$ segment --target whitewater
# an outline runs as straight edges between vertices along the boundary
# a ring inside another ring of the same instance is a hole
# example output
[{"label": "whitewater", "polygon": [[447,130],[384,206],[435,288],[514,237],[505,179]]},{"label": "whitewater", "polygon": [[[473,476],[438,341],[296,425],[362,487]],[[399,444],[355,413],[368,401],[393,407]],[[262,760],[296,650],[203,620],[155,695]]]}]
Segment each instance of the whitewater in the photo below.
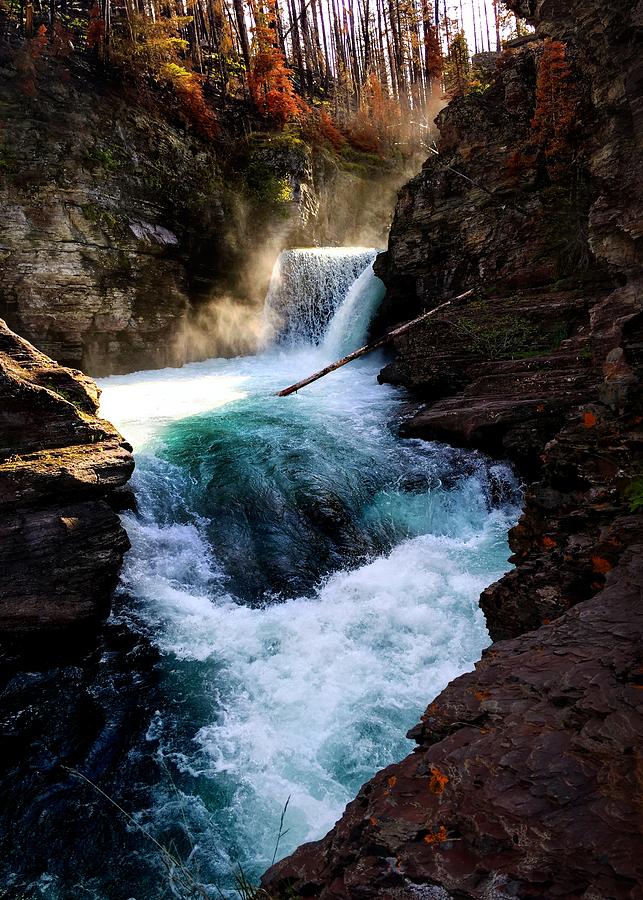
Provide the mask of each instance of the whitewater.
[{"label": "whitewater", "polygon": [[[405,735],[430,701],[451,679],[472,667],[489,640],[477,599],[481,590],[508,569],[507,531],[517,517],[520,490],[509,468],[481,455],[397,436],[407,399],[399,390],[376,383],[383,357],[372,355],[335,372],[296,395],[279,399],[274,393],[365,342],[370,321],[383,296],[383,286],[372,272],[373,249],[286,250],[276,265],[264,312],[267,345],[254,357],[210,360],[181,367],[103,379],[100,414],[115,423],[134,447],[137,466],[133,482],[138,508],[122,516],[132,544],[121,578],[117,617],[147,636],[159,650],[164,702],[150,719],[147,739],[167,775],[148,808],[131,810],[138,823],[161,841],[180,830],[189,867],[209,891],[230,891],[239,864],[251,879],[303,841],[323,837],[364,781],[413,749]],[[285,830],[275,853],[280,820],[286,801]],[[157,896],[130,886],[136,898]]]}]

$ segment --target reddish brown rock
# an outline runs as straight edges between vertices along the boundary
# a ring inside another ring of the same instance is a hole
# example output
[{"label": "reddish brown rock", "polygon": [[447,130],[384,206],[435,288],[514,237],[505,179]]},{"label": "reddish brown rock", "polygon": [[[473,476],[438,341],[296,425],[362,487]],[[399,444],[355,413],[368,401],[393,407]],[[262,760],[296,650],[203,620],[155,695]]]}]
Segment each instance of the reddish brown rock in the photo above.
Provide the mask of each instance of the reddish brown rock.
[{"label": "reddish brown rock", "polygon": [[643,699],[640,652],[643,635],[643,530],[640,520],[615,522],[615,530],[636,528],[636,538],[600,596],[576,606],[550,626],[492,646],[472,673],[456,678],[428,708],[420,725],[411,732],[419,748],[402,762],[386,768],[363,788],[325,840],[305,846],[270,870],[262,883],[272,895],[329,898],[527,898],[619,900],[642,897],[643,881],[640,828],[640,749],[643,738]]},{"label": "reddish brown rock", "polygon": [[129,480],[134,465],[130,447],[109,423],[96,417],[99,393],[95,383],[78,371],[62,368],[0,322],[0,634],[84,626],[106,615],[122,558],[130,543],[118,517],[106,501]]},{"label": "reddish brown rock", "polygon": [[[411,735],[419,744],[414,753],[371,779],[324,840],[306,845],[265,873],[263,884],[272,897],[366,898],[624,900],[643,897],[641,813],[643,522],[639,504],[643,488],[643,323],[640,185],[640,4],[517,0],[514,5],[536,22],[541,34],[567,41],[579,85],[582,115],[577,136],[584,189],[566,206],[546,180],[541,158],[529,155],[539,41],[531,41],[503,59],[493,87],[484,94],[452,102],[440,116],[440,152],[401,193],[388,252],[377,264],[389,290],[378,327],[411,317],[468,288],[476,291],[473,305],[419,327],[395,344],[396,356],[381,378],[409,387],[423,406],[405,425],[406,433],[480,448],[516,462],[528,479],[522,518],[509,535],[515,569],[482,593],[481,602],[494,643],[471,673],[454,680],[430,705]],[[477,181],[473,186],[448,169],[449,165]],[[519,150],[519,172],[507,162]]]}]

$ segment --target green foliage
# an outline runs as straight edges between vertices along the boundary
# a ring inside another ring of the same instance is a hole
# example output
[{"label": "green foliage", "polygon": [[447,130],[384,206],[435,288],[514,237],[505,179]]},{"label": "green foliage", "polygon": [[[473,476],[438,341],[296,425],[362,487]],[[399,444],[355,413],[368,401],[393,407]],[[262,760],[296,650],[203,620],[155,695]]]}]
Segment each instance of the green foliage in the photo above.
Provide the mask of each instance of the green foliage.
[{"label": "green foliage", "polygon": [[81,207],[84,216],[88,221],[98,225],[102,228],[109,231],[113,231],[121,227],[118,220],[110,211],[102,207],[97,206],[93,204],[86,204]]},{"label": "green foliage", "polygon": [[360,178],[379,178],[387,168],[393,168],[396,160],[393,153],[387,159],[377,154],[359,150],[347,143],[342,148],[338,157],[339,164],[341,169]]},{"label": "green foliage", "polygon": [[462,316],[454,323],[456,332],[464,338],[472,351],[486,359],[497,359],[516,358],[521,354],[532,352],[534,340],[538,334],[537,330],[526,318],[509,313],[495,316],[485,309],[477,319]]},{"label": "green foliage", "polygon": [[104,147],[95,144],[85,152],[83,160],[87,168],[93,169],[100,168],[110,173],[114,173],[118,171],[123,167],[124,163],[121,153],[118,148]]},{"label": "green foliage", "polygon": [[256,149],[270,148],[275,150],[308,152],[308,146],[302,138],[300,129],[297,125],[291,124],[287,124],[281,132],[255,132],[249,135],[248,142],[251,148]]},{"label": "green foliage", "polygon": [[448,54],[444,69],[444,77],[448,96],[453,97],[463,95],[466,91],[471,74],[471,66],[468,46],[464,31],[458,31],[449,43]]},{"label": "green foliage", "polygon": [[558,264],[558,274],[561,279],[577,276],[588,269],[592,259],[588,236],[588,225],[589,191],[587,186],[578,174],[574,183],[569,187],[553,186],[542,192],[543,201],[544,233],[548,245],[548,249],[556,253]]},{"label": "green foliage", "polygon": [[553,322],[543,327],[537,327],[527,317],[515,314],[511,310],[512,298],[508,298],[505,305],[506,311],[492,311],[487,308],[485,301],[480,300],[470,303],[467,308],[453,324],[457,334],[463,339],[470,350],[484,359],[530,359],[556,350],[569,335],[569,328],[565,323]]},{"label": "green foliage", "polygon": [[464,93],[468,95],[473,94],[482,95],[491,87],[493,79],[493,74],[488,70],[481,68],[473,67],[467,79],[464,89]]},{"label": "green foliage", "polygon": [[18,173],[18,161],[14,151],[5,143],[0,143],[0,174],[11,175]]},{"label": "green foliage", "polygon": [[263,160],[255,159],[250,161],[243,174],[246,189],[250,199],[262,205],[277,207],[283,207],[293,199],[292,188],[287,178],[277,176],[271,168]]},{"label": "green foliage", "polygon": [[625,496],[628,501],[629,510],[633,513],[643,512],[643,476],[639,476],[631,480],[625,489]]},{"label": "green foliage", "polygon": [[58,386],[48,382],[46,386],[48,389],[76,407],[78,409],[82,411],[82,407],[79,405],[78,398],[74,396],[68,391]]}]

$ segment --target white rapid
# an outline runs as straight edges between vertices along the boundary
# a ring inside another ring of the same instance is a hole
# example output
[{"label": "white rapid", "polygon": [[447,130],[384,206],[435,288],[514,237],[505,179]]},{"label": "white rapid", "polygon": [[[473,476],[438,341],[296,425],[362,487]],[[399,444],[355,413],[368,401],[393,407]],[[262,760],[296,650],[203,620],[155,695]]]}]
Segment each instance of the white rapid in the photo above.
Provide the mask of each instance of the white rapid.
[{"label": "white rapid", "polygon": [[447,681],[472,666],[488,639],[477,601],[480,590],[507,569],[506,533],[516,514],[517,487],[509,470],[478,455],[396,436],[402,395],[375,380],[382,359],[368,358],[336,372],[289,399],[276,398],[273,393],[362,343],[383,289],[369,267],[375,251],[343,249],[332,251],[288,251],[278,264],[267,306],[286,321],[272,347],[255,357],[212,360],[174,369],[104,379],[101,413],[116,423],[136,448],[138,512],[123,516],[133,545],[122,576],[122,616],[149,635],[160,649],[166,701],[150,723],[148,738],[173,777],[155,789],[154,803],[138,817],[160,839],[183,829],[194,847],[190,863],[206,885],[227,891],[237,863],[253,878],[272,862],[282,809],[290,796],[278,857],[329,829],[361,784],[379,768],[411,751],[404,734]]}]

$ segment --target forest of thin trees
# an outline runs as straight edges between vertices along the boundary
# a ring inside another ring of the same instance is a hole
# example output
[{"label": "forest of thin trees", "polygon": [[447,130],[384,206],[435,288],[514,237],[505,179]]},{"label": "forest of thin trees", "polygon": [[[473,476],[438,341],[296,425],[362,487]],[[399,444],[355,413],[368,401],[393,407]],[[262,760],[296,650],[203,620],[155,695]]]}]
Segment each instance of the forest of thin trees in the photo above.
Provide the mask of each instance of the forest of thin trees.
[{"label": "forest of thin trees", "polygon": [[118,70],[130,83],[146,85],[171,94],[184,111],[186,121],[207,136],[214,136],[232,106],[249,108],[270,127],[280,129],[291,123],[338,148],[346,140],[365,151],[376,151],[400,140],[403,130],[420,128],[444,97],[484,88],[490,56],[501,51],[503,38],[520,33],[520,26],[500,0],[244,0],[10,0],[3,13],[22,42],[22,57],[17,60],[28,93],[34,88],[38,65],[47,58],[82,53],[100,65]]}]

